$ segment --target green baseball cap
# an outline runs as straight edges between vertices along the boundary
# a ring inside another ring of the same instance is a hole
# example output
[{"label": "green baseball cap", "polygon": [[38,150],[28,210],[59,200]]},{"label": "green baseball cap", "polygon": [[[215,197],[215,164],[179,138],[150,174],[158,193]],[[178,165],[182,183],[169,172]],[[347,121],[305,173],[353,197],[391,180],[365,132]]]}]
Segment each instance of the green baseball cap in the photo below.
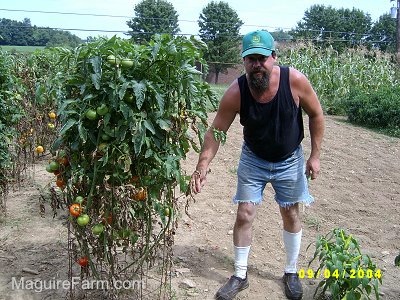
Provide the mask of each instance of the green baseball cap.
[{"label": "green baseball cap", "polygon": [[274,46],[274,39],[270,33],[264,30],[257,30],[247,34],[243,37],[242,46],[242,57],[252,54],[258,54],[266,56],[270,56],[275,49]]}]

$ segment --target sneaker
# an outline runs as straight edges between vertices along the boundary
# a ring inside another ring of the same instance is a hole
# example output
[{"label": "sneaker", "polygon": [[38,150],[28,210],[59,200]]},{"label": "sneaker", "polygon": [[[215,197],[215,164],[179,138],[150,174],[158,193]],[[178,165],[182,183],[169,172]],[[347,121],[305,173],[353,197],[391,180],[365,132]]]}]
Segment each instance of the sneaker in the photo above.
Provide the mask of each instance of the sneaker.
[{"label": "sneaker", "polygon": [[247,276],[243,279],[234,275],[230,277],[230,278],[217,292],[215,296],[215,299],[220,300],[231,300],[241,291],[247,288],[248,288],[249,284],[247,277]]},{"label": "sneaker", "polygon": [[283,281],[285,288],[285,293],[287,298],[293,300],[298,300],[302,299],[303,293],[303,291],[302,286],[297,273],[285,273],[283,277]]}]

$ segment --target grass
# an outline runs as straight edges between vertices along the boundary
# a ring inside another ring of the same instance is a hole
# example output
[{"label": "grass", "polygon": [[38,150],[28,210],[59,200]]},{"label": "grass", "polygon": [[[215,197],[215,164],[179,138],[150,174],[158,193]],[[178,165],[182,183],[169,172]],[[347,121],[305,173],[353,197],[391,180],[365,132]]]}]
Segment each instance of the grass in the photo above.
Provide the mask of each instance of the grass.
[{"label": "grass", "polygon": [[217,96],[220,100],[221,98],[228,87],[230,85],[222,84],[210,84],[210,85],[212,89],[217,95]]},{"label": "grass", "polygon": [[27,53],[31,53],[37,50],[42,50],[46,47],[42,46],[10,46],[6,45],[8,46],[1,46],[0,48],[2,51],[13,52]]},{"label": "grass", "polygon": [[305,218],[304,222],[309,228],[313,227],[317,230],[315,231],[319,231],[321,226],[322,225],[320,220],[318,218],[311,216],[305,216]]}]

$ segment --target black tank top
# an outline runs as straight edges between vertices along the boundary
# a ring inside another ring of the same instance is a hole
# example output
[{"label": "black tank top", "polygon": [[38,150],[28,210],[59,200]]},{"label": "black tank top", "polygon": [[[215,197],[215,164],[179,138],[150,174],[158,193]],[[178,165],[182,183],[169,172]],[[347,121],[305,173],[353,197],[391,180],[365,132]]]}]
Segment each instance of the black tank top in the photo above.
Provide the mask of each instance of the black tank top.
[{"label": "black tank top", "polygon": [[278,91],[272,100],[266,103],[260,103],[255,100],[251,94],[245,74],[238,78],[238,82],[241,94],[240,115],[240,122],[243,126],[244,140],[251,151],[261,158],[271,162],[277,162],[286,159],[300,144],[304,137],[304,128],[301,107],[296,105],[290,89],[289,78],[289,68],[280,66],[280,78]]}]

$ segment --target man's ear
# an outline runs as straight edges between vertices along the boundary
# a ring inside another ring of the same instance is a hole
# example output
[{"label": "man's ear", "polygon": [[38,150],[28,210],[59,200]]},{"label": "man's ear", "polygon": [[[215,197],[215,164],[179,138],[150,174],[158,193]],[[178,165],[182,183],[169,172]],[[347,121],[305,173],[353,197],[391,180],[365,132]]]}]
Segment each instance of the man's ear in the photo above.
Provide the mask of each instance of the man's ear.
[{"label": "man's ear", "polygon": [[272,53],[271,54],[274,59],[276,59],[277,58],[276,51],[272,51]]}]

